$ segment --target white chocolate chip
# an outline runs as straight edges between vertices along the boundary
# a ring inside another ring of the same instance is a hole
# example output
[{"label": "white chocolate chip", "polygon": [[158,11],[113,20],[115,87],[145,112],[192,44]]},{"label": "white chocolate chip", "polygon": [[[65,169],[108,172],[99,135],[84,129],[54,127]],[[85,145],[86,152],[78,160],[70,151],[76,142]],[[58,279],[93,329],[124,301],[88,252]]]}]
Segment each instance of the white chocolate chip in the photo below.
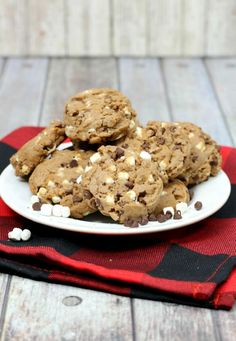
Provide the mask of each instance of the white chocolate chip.
[{"label": "white chocolate chip", "polygon": [[115,172],[116,170],[116,166],[114,165],[110,165],[108,168],[109,171]]},{"label": "white chocolate chip", "polygon": [[168,212],[169,212],[173,215],[171,216],[174,216],[174,212],[175,214],[174,209],[173,207],[164,207],[163,209],[163,213],[166,214]]},{"label": "white chocolate chip", "polygon": [[50,188],[55,188],[55,183],[53,181],[49,180],[47,186]]},{"label": "white chocolate chip", "polygon": [[142,138],[142,128],[141,127],[137,127],[135,133],[138,137]]},{"label": "white chocolate chip", "polygon": [[154,183],[155,182],[154,178],[152,174],[151,173],[148,177],[148,182],[150,183]]},{"label": "white chocolate chip", "polygon": [[190,132],[188,135],[189,138],[193,138],[194,137],[194,133]]},{"label": "white chocolate chip", "polygon": [[62,206],[61,211],[62,217],[67,218],[70,216],[70,208],[66,206]]},{"label": "white chocolate chip", "polygon": [[93,128],[90,128],[88,131],[88,133],[91,133],[97,131]]},{"label": "white chocolate chip", "polygon": [[107,195],[105,199],[106,203],[109,204],[114,204],[114,196],[112,195]]},{"label": "white chocolate chip", "polygon": [[63,180],[62,184],[64,185],[62,186],[66,186],[70,185],[70,183],[66,178],[65,180]]},{"label": "white chocolate chip", "polygon": [[123,180],[128,180],[129,178],[129,173],[125,172],[119,172],[118,175],[118,179]]},{"label": "white chocolate chip", "polygon": [[38,192],[38,194],[37,192],[38,196],[45,195],[47,192],[46,188],[42,187],[41,187]]},{"label": "white chocolate chip", "polygon": [[98,162],[101,158],[101,156],[99,152],[96,152],[98,153],[94,153],[90,158],[90,161],[93,163]]},{"label": "white chocolate chip", "polygon": [[205,145],[203,141],[200,141],[196,146],[196,148],[202,151],[206,150],[205,149]]},{"label": "white chocolate chip", "polygon": [[162,191],[161,194],[161,196],[163,196],[167,194],[167,192],[166,191]]},{"label": "white chocolate chip", "polygon": [[54,205],[52,209],[52,215],[57,217],[61,217],[62,215],[62,206],[60,205]]},{"label": "white chocolate chip", "polygon": [[126,158],[126,163],[131,166],[134,166],[135,164],[135,157],[134,156],[130,156]]},{"label": "white chocolate chip", "polygon": [[59,196],[54,196],[52,197],[52,201],[55,205],[56,204],[60,203],[61,199]]},{"label": "white chocolate chip", "polygon": [[31,231],[29,229],[25,229],[21,232],[21,236],[20,236],[23,241],[28,241],[31,237]]},{"label": "white chocolate chip", "polygon": [[32,205],[37,202],[39,202],[39,199],[37,195],[32,195],[30,201]]},{"label": "white chocolate chip", "polygon": [[40,214],[41,212],[41,215],[47,216],[51,216],[52,214],[52,207],[54,207],[50,204],[43,204],[41,207]]},{"label": "white chocolate chip", "polygon": [[147,152],[143,150],[143,151],[140,152],[140,157],[145,160],[151,160],[151,154],[150,154]]},{"label": "white chocolate chip", "polygon": [[86,166],[84,170],[84,172],[87,172],[91,170],[92,168],[92,166]]},{"label": "white chocolate chip", "polygon": [[163,160],[159,163],[159,165],[161,170],[165,170],[167,166],[166,162]]},{"label": "white chocolate chip", "polygon": [[186,202],[179,202],[181,203],[177,203],[176,206],[176,210],[179,210],[181,213],[181,215],[187,211],[188,206]]},{"label": "white chocolate chip", "polygon": [[114,181],[111,177],[107,177],[105,180],[105,183],[108,184],[113,184],[114,182]]},{"label": "white chocolate chip", "polygon": [[130,129],[133,129],[136,125],[135,121],[133,120],[131,120],[129,126]]},{"label": "white chocolate chip", "polygon": [[82,180],[82,176],[81,175],[76,179],[76,183],[79,184],[80,184]]},{"label": "white chocolate chip", "polygon": [[21,170],[23,170],[21,171],[25,174],[28,173],[29,169],[30,168],[26,165],[23,165]]},{"label": "white chocolate chip", "polygon": [[125,194],[133,201],[135,201],[137,196],[136,197],[136,193],[132,190],[129,191]]}]

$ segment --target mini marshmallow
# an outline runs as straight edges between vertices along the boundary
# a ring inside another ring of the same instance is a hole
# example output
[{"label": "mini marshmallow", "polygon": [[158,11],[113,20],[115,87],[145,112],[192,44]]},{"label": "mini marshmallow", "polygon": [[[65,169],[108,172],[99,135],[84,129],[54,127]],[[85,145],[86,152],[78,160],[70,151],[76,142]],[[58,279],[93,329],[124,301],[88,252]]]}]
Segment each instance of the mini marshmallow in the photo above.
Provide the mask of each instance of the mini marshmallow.
[{"label": "mini marshmallow", "polygon": [[183,202],[179,202],[181,203],[177,203],[176,206],[176,210],[181,212],[181,216],[184,212],[186,212],[188,207],[187,203]]},{"label": "mini marshmallow", "polygon": [[86,166],[84,170],[84,172],[87,172],[92,169],[92,166]]},{"label": "mini marshmallow", "polygon": [[114,196],[112,195],[107,195],[105,199],[106,203],[109,204],[114,204]]},{"label": "mini marshmallow", "polygon": [[82,180],[82,176],[81,175],[76,179],[76,183],[79,184],[80,184]]},{"label": "mini marshmallow", "polygon": [[62,215],[62,206],[57,204],[58,205],[54,205],[52,209],[52,215],[57,217],[61,217]]},{"label": "mini marshmallow", "polygon": [[90,157],[90,161],[93,163],[94,163],[100,160],[101,158],[101,156],[99,152],[98,152],[94,154]]},{"label": "mini marshmallow", "polygon": [[135,157],[134,156],[130,156],[126,158],[126,163],[131,166],[134,166],[136,161],[135,162]]},{"label": "mini marshmallow", "polygon": [[43,204],[41,207],[40,214],[46,216],[51,216],[52,214],[52,205],[50,204]]},{"label": "mini marshmallow", "polygon": [[168,211],[169,212],[173,215],[171,216],[174,216],[175,211],[174,213],[174,208],[172,207],[166,207],[164,209],[163,207],[163,212],[165,215]]},{"label": "mini marshmallow", "polygon": [[13,228],[13,230],[8,233],[8,238],[11,240],[16,241],[20,241],[21,239],[21,237],[22,229],[18,228]]},{"label": "mini marshmallow", "polygon": [[140,157],[145,160],[151,160],[151,154],[150,154],[147,152],[143,150],[143,151],[140,152]]},{"label": "mini marshmallow", "polygon": [[141,138],[142,136],[142,128],[141,127],[137,127],[135,132],[137,136]]},{"label": "mini marshmallow", "polygon": [[132,201],[135,201],[137,196],[136,197],[136,193],[132,190],[131,190],[127,192],[127,194]]},{"label": "mini marshmallow", "polygon": [[60,203],[61,199],[59,196],[54,196],[52,197],[52,201],[55,205],[56,204]]},{"label": "mini marshmallow", "polygon": [[61,209],[61,211],[62,217],[67,218],[70,216],[70,208],[66,206],[62,206]]},{"label": "mini marshmallow", "polygon": [[24,229],[21,233],[21,240],[26,241],[28,241],[31,237],[31,231],[27,229]]},{"label": "mini marshmallow", "polygon": [[118,179],[123,180],[128,180],[129,178],[129,173],[122,171],[123,172],[119,172],[118,175]]},{"label": "mini marshmallow", "polygon": [[111,177],[107,177],[105,180],[105,183],[108,184],[113,184],[114,182],[114,181]]},{"label": "mini marshmallow", "polygon": [[37,202],[39,202],[39,199],[37,195],[32,195],[30,201],[32,205]]}]

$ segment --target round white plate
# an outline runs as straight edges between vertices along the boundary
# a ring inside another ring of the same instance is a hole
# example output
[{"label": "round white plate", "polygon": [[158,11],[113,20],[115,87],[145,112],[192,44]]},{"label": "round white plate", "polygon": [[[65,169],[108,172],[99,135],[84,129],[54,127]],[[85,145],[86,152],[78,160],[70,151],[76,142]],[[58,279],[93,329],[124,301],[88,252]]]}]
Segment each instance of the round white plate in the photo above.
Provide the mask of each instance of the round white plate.
[{"label": "round white plate", "polygon": [[[222,171],[215,177],[211,177],[208,181],[193,187],[194,195],[193,199],[190,203],[188,210],[183,215],[182,220],[169,220],[163,223],[154,222],[150,222],[146,225],[138,228],[129,228],[114,222],[109,218],[103,216],[97,213],[88,216],[83,220],[78,220],[70,218],[52,217],[47,217],[40,215],[40,213],[32,210],[30,202],[31,194],[28,183],[19,178],[14,175],[14,170],[10,164],[2,173],[0,179],[0,194],[5,203],[16,212],[26,218],[45,225],[71,231],[95,234],[119,235],[132,234],[138,234],[158,232],[179,228],[195,223],[211,215],[221,208],[227,200],[230,194],[231,187],[230,182],[226,174]],[[201,201],[203,206],[199,212],[194,209],[194,202]]]}]

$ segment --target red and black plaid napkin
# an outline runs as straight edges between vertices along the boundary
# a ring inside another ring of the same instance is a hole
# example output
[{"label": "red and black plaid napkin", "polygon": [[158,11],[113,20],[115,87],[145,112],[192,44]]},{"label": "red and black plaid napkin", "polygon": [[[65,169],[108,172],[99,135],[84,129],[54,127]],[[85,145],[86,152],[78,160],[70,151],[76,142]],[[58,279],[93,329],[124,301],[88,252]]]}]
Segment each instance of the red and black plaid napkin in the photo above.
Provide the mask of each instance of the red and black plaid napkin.
[{"label": "red and black plaid napkin", "polygon": [[[223,147],[222,152],[224,161],[223,167],[230,179],[232,186],[231,196],[225,206],[210,218],[191,226],[170,232],[138,236],[95,236],[69,232],[46,227],[22,218],[5,205],[0,198],[0,271],[27,277],[37,280],[48,281],[79,286],[133,297],[165,301],[218,309],[229,309],[233,306],[236,295],[236,149]],[[24,127],[14,131],[3,139],[0,143],[0,165],[1,171],[8,165],[10,156],[24,143],[39,132],[42,128]],[[32,238],[27,242],[10,242],[7,237],[8,233],[14,227],[29,228],[32,232]]]}]

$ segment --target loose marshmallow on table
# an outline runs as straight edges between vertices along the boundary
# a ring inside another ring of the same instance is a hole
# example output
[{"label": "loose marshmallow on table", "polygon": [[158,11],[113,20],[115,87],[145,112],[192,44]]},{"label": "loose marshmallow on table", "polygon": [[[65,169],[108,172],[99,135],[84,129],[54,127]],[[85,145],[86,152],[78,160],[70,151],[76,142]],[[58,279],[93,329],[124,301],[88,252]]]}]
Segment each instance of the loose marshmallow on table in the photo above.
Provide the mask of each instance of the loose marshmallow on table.
[{"label": "loose marshmallow on table", "polygon": [[181,212],[181,216],[184,212],[186,212],[188,207],[187,203],[183,202],[179,202],[181,203],[176,204],[176,210]]},{"label": "loose marshmallow on table", "polygon": [[22,229],[18,228],[13,228],[13,230],[8,233],[8,238],[11,240],[16,241],[20,241],[21,239],[21,237]]},{"label": "loose marshmallow on table", "polygon": [[21,233],[21,240],[26,241],[28,241],[31,237],[31,231],[27,229],[24,229]]}]

